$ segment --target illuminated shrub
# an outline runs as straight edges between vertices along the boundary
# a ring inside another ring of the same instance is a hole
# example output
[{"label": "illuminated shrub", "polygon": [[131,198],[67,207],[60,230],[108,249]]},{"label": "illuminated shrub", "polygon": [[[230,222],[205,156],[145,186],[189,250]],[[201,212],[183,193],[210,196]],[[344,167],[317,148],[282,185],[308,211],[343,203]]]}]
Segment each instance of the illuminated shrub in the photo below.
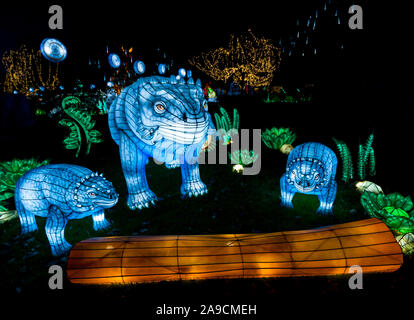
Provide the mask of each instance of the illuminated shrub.
[{"label": "illuminated shrub", "polygon": [[214,115],[216,123],[216,127],[218,132],[222,137],[223,141],[223,145],[226,145],[232,143],[232,137],[238,133],[239,125],[239,114],[236,108],[233,111],[233,121],[231,121],[228,113],[224,108],[220,107],[221,115],[215,113]]},{"label": "illuminated shrub", "polygon": [[397,236],[396,239],[401,247],[402,250],[404,254],[408,255],[412,255],[414,252],[414,234],[412,233],[405,233],[407,234]]},{"label": "illuminated shrub", "polygon": [[370,216],[380,219],[393,231],[398,234],[402,234],[414,232],[414,218],[413,203],[410,196],[405,197],[398,193],[393,193],[388,195],[382,194],[377,194],[369,192],[365,192],[361,197],[361,204]]},{"label": "illuminated shrub", "polygon": [[9,210],[6,207],[6,202],[14,196],[14,192],[16,184],[18,180],[23,174],[32,169],[43,165],[47,165],[48,161],[42,161],[40,162],[35,159],[15,159],[13,160],[0,163],[0,212],[3,213],[0,219],[3,223],[4,222],[16,216],[12,213],[5,213]]},{"label": "illuminated shrub", "polygon": [[245,165],[246,166],[252,164],[258,159],[258,155],[253,152],[255,151],[251,150],[252,151],[244,150],[237,150],[230,153],[229,152],[229,157],[231,161],[231,163],[235,164],[233,167],[233,171],[235,171],[238,173],[243,171]]},{"label": "illuminated shrub", "polygon": [[[360,180],[364,180],[367,175],[374,176],[376,175],[375,164],[375,155],[374,150],[372,144],[373,144],[374,136],[372,133],[368,138],[365,144],[359,144],[358,151],[357,168],[357,175]],[[351,153],[347,145],[344,141],[333,138],[341,157],[342,161],[342,181],[347,182],[353,180],[354,176],[354,171]],[[368,172],[366,171],[368,166]]]},{"label": "illuminated shrub", "polygon": [[265,130],[262,134],[262,141],[268,148],[280,150],[283,154],[289,154],[293,148],[292,143],[296,140],[296,135],[288,128],[274,128]]}]

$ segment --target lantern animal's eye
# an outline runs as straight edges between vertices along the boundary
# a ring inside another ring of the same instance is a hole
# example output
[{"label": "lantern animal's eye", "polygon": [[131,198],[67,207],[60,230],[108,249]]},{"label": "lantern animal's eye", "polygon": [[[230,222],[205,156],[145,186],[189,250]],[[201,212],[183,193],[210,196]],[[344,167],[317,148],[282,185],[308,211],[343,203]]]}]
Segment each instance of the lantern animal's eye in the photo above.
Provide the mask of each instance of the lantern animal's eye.
[{"label": "lantern animal's eye", "polygon": [[204,108],[207,112],[208,110],[208,105],[206,100],[204,100],[203,105]]},{"label": "lantern animal's eye", "polygon": [[314,178],[317,182],[319,179],[319,174],[316,174]]},{"label": "lantern animal's eye", "polygon": [[89,192],[88,194],[90,197],[94,197],[97,195],[93,192]]},{"label": "lantern animal's eye", "polygon": [[164,102],[160,101],[155,103],[154,108],[155,112],[160,113],[161,113],[165,112],[166,108],[166,106]]}]

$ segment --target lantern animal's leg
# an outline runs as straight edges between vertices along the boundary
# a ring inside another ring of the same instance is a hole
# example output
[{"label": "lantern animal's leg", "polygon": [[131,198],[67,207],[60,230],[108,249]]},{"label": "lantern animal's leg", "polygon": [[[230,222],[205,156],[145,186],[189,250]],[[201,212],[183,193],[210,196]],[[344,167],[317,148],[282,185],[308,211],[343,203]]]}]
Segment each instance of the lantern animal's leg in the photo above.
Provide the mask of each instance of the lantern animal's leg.
[{"label": "lantern animal's leg", "polygon": [[336,196],[337,190],[337,185],[336,181],[332,180],[331,181],[327,187],[323,189],[321,193],[318,197],[319,201],[320,201],[320,205],[317,211],[317,213],[321,214],[322,215],[332,215],[333,213],[332,208],[333,210],[333,204]]},{"label": "lantern animal's leg", "polygon": [[15,203],[21,226],[21,234],[25,234],[27,233],[36,231],[38,228],[36,223],[35,214],[25,209],[23,203],[22,205],[21,200],[16,198]]},{"label": "lantern animal's leg", "polygon": [[184,162],[181,166],[182,179],[181,192],[182,196],[185,197],[197,196],[205,194],[208,192],[206,185],[201,181],[198,162],[191,164]]},{"label": "lantern animal's leg", "polygon": [[93,224],[94,231],[103,230],[109,227],[110,225],[110,224],[106,219],[104,214],[104,210],[102,210],[92,214]]},{"label": "lantern animal's leg", "polygon": [[145,168],[148,156],[142,152],[132,140],[124,134],[121,134],[121,139],[119,147],[122,166],[128,189],[128,197],[127,204],[132,209],[141,209],[144,207],[149,207],[150,204],[154,204],[157,199],[156,195],[149,189],[146,177]]},{"label": "lantern animal's leg", "polygon": [[67,223],[67,219],[59,208],[55,206],[51,206],[49,209],[49,213],[46,220],[45,230],[52,251],[52,255],[56,256],[60,256],[65,254],[71,249],[71,245],[65,240],[64,235],[64,230]]},{"label": "lantern animal's leg", "polygon": [[280,180],[281,196],[281,204],[280,204],[282,207],[293,208],[293,204],[292,202],[295,192],[294,188],[288,183],[286,178],[286,174],[283,174]]}]

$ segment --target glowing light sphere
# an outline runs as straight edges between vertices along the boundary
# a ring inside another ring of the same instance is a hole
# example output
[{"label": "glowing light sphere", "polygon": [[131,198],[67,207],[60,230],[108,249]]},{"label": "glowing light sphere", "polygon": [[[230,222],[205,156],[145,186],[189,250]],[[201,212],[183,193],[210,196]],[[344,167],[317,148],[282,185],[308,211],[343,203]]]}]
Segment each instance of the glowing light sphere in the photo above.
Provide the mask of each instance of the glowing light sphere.
[{"label": "glowing light sphere", "polygon": [[146,77],[141,77],[138,81],[127,87],[116,97],[109,110],[109,126],[112,137],[119,147],[120,157],[128,190],[128,206],[132,209],[142,209],[148,207],[157,201],[156,195],[149,189],[145,171],[146,162],[149,157],[160,163],[165,163],[167,168],[181,167],[182,178],[181,193],[184,197],[198,196],[207,193],[207,186],[201,181],[198,160],[201,149],[209,135],[214,135],[216,131],[210,115],[207,111],[204,95],[200,80],[194,83],[193,79],[189,79],[186,83],[182,77],[178,82],[174,74],[169,77],[154,76]]},{"label": "glowing light sphere", "polygon": [[93,89],[91,90],[95,89],[95,84],[91,84],[90,87],[90,89]]},{"label": "glowing light sphere", "polygon": [[60,85],[62,86],[59,86],[59,88],[60,90],[64,90],[64,86]]},{"label": "glowing light sphere", "polygon": [[39,87],[40,91],[44,92],[45,90],[46,89],[42,86]]},{"label": "glowing light sphere", "polygon": [[117,54],[113,53],[110,53],[108,57],[108,61],[111,67],[117,69],[115,68],[119,68],[121,64],[121,60],[119,56]]},{"label": "glowing light sphere", "polygon": [[180,68],[178,73],[181,77],[185,77],[186,75],[186,70],[184,68]]},{"label": "glowing light sphere", "polygon": [[332,214],[333,204],[336,198],[337,184],[335,180],[337,165],[337,159],[335,154],[331,149],[320,143],[311,142],[305,143],[294,148],[289,154],[286,167],[286,173],[282,175],[280,180],[281,194],[281,206],[293,208],[292,200],[296,192],[312,195],[317,195],[320,202],[317,212],[323,215]]},{"label": "glowing light sphere", "polygon": [[138,74],[143,74],[145,71],[145,65],[143,61],[135,61],[134,65],[133,68],[134,66],[134,71]]},{"label": "glowing light sphere", "polygon": [[113,84],[114,85],[112,81],[108,81],[107,84],[107,86],[111,88],[112,86],[113,88]]},{"label": "glowing light sphere", "polygon": [[66,58],[67,54],[67,50],[63,43],[56,39],[51,38],[47,38],[42,41],[42,42],[40,46],[40,50],[43,56],[48,60],[55,63],[60,62],[61,62]]},{"label": "glowing light sphere", "polygon": [[66,164],[55,164],[42,166],[29,171],[17,181],[15,191],[15,200],[16,208],[20,221],[22,234],[38,230],[35,216],[46,218],[45,230],[53,256],[60,256],[69,251],[72,246],[65,240],[64,233],[66,224],[70,220],[92,216],[94,230],[106,229],[111,224],[105,219],[104,210],[112,207],[118,202],[118,195],[110,182],[101,175],[83,167]]},{"label": "glowing light sphere", "polygon": [[163,73],[164,75],[166,71],[166,67],[165,64],[159,64],[158,66],[158,70],[159,74],[163,75]]},{"label": "glowing light sphere", "polygon": [[29,93],[30,91],[31,93],[35,91],[34,90],[31,86],[29,89]]},{"label": "glowing light sphere", "polygon": [[192,77],[192,71],[191,70],[187,70],[187,77],[190,78]]},{"label": "glowing light sphere", "polygon": [[19,91],[15,90],[14,89],[13,94],[17,95],[15,94],[18,94],[18,92]]}]

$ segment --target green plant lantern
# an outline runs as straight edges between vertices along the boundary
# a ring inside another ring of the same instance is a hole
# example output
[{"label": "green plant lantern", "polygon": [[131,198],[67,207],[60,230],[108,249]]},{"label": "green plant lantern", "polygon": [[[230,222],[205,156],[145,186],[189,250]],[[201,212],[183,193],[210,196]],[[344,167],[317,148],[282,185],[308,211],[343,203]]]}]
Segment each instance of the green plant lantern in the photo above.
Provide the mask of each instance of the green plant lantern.
[{"label": "green plant lantern", "polygon": [[[358,155],[356,171],[357,171],[357,176],[360,180],[364,180],[367,175],[372,176],[376,176],[376,168],[375,155],[373,147],[374,134],[371,134],[368,138],[365,144],[359,144],[358,149]],[[342,181],[347,183],[354,179],[354,167],[350,150],[345,142],[336,138],[332,138],[336,145],[342,160]]]},{"label": "green plant lantern", "polygon": [[35,159],[15,159],[13,160],[0,163],[0,224],[10,220],[17,217],[15,211],[7,208],[8,202],[14,195],[15,186],[18,180],[23,174],[32,169],[41,166],[48,164],[48,160],[42,161],[38,161]]},{"label": "green plant lantern", "polygon": [[82,146],[82,132],[84,136],[86,148],[85,151],[86,156],[90,153],[91,143],[98,143],[102,142],[102,135],[99,131],[94,129],[95,122],[92,118],[91,113],[80,109],[81,102],[79,98],[74,96],[68,96],[62,100],[62,107],[64,111],[69,118],[65,118],[59,121],[60,125],[67,127],[70,131],[69,135],[62,141],[66,149],[71,150],[76,150],[75,156],[78,157]]},{"label": "green plant lantern", "polygon": [[402,250],[404,254],[408,255],[412,255],[414,252],[414,234],[412,233],[405,233],[407,234],[397,236],[396,239],[401,247]]},{"label": "green plant lantern", "polygon": [[229,152],[229,157],[231,161],[234,165],[232,170],[238,173],[242,172],[245,166],[252,164],[258,159],[258,155],[254,153],[253,149],[249,151],[247,150],[237,150],[230,153]]},{"label": "green plant lantern", "polygon": [[413,203],[410,196],[405,197],[398,193],[394,193],[387,195],[381,193],[377,194],[370,192],[365,192],[361,197],[361,201],[362,205],[369,215],[381,220],[392,230],[397,234],[405,234],[414,232],[414,218]]},{"label": "green plant lantern", "polygon": [[214,115],[216,123],[216,128],[218,132],[223,138],[223,145],[227,145],[232,143],[232,137],[238,133],[239,125],[239,114],[236,108],[233,111],[233,121],[231,121],[228,112],[224,108],[220,107],[221,115],[215,113]]},{"label": "green plant lantern", "polygon": [[266,129],[262,134],[262,140],[266,146],[272,149],[276,149],[280,151],[285,154],[289,154],[293,149],[292,143],[296,140],[296,134],[292,130],[288,128],[273,128],[271,129]]}]

